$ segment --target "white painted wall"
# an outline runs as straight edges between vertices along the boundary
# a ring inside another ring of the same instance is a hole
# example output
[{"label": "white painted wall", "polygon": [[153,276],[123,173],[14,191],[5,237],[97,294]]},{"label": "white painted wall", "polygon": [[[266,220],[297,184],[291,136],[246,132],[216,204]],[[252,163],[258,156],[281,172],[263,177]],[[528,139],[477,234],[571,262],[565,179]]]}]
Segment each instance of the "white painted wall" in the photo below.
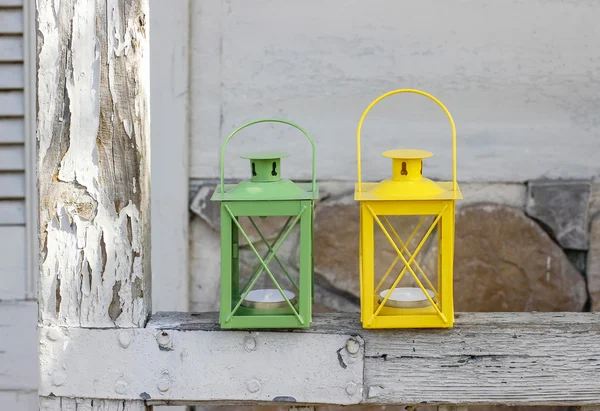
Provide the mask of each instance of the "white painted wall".
[{"label": "white painted wall", "polygon": [[[355,180],[355,128],[362,112],[375,97],[394,88],[420,88],[437,96],[450,108],[458,127],[458,175],[460,181],[520,181],[542,177],[565,178],[587,178],[600,174],[600,164],[592,153],[600,153],[600,26],[596,23],[600,12],[600,3],[593,0],[512,0],[508,1],[476,0],[413,0],[394,2],[387,0],[306,0],[226,0],[207,2],[192,2],[192,54],[191,77],[192,107],[192,178],[217,177],[219,144],[235,126],[258,117],[277,116],[296,121],[314,134],[318,147],[318,178]],[[382,161],[379,154],[388,148],[411,147],[432,150],[435,156],[425,162],[425,173],[433,177],[450,178],[450,133],[444,115],[435,105],[418,96],[397,96],[374,108],[365,125],[366,178],[379,179],[391,173],[389,160]],[[276,148],[286,148],[295,155],[283,163],[284,172],[294,177],[308,178],[308,145],[295,133],[267,132],[265,126],[232,140],[229,158],[259,147],[274,148],[268,137],[275,138]],[[228,168],[230,177],[246,178],[248,168],[245,161],[235,161]]]}]

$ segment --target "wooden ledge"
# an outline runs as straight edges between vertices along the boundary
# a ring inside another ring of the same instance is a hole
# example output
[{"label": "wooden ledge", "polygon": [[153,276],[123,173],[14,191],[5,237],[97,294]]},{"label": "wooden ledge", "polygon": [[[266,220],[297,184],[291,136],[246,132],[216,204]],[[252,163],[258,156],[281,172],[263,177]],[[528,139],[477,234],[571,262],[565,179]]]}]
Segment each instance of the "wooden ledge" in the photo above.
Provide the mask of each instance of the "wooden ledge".
[{"label": "wooden ledge", "polygon": [[440,330],[366,330],[361,327],[357,313],[315,314],[312,328],[301,330],[224,331],[219,329],[216,314],[158,313],[152,317],[145,329],[95,329],[44,327],[40,329],[40,348],[46,361],[41,364],[40,395],[113,399],[143,399],[152,404],[236,403],[245,405],[295,402],[299,404],[350,404],[363,403],[393,405],[432,404],[579,405],[600,405],[600,313],[457,313],[455,328]]}]

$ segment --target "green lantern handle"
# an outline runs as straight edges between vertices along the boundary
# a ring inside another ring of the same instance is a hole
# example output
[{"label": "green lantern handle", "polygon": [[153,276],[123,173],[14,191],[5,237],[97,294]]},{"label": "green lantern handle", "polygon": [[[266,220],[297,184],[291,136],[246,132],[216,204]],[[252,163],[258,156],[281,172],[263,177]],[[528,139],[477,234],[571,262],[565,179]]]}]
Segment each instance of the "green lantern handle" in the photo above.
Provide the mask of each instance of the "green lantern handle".
[{"label": "green lantern handle", "polygon": [[314,141],[307,131],[295,124],[285,120],[275,119],[262,119],[249,122],[235,129],[226,139],[221,146],[220,159],[220,180],[221,184],[220,186],[221,194],[224,194],[224,156],[226,144],[234,135],[245,128],[255,124],[271,122],[272,123],[282,123],[293,127],[302,132],[310,141],[312,148],[312,192],[316,192],[316,164],[315,160],[316,154],[316,147]]},{"label": "green lantern handle", "polygon": [[453,191],[457,191],[456,162],[456,128],[452,117],[449,111],[441,101],[432,95],[423,91],[414,89],[398,89],[386,93],[377,98],[369,105],[363,113],[359,121],[357,131],[357,138],[356,142],[357,146],[357,160],[358,182],[358,191],[362,193],[362,181],[361,158],[361,149],[360,142],[362,126],[365,119],[370,110],[380,101],[392,95],[403,93],[409,93],[418,94],[426,97],[435,102],[445,113],[451,125],[452,137],[452,183]]}]

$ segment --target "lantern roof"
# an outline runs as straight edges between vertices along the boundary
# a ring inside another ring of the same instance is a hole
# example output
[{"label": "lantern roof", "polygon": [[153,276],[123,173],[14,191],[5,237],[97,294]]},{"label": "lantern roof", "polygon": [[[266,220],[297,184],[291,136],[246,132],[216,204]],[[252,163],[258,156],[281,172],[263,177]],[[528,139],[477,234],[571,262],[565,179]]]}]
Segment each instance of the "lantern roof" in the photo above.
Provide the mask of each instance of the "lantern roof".
[{"label": "lantern roof", "polygon": [[281,179],[281,158],[287,157],[291,154],[284,152],[254,152],[242,155],[241,157],[250,160],[251,169],[251,178],[240,182],[236,184],[223,184],[223,189],[218,185],[211,199],[214,201],[264,201],[287,200],[315,200],[318,196],[318,189],[316,185],[314,192],[312,183],[296,183],[289,179]]},{"label": "lantern roof", "polygon": [[424,150],[410,149],[396,149],[383,152],[383,156],[392,159],[392,177],[377,183],[368,182],[357,184],[355,191],[355,199],[359,201],[412,200],[426,200],[463,199],[458,184],[453,188],[453,182],[435,182],[423,176],[423,159],[431,157],[433,153]]}]

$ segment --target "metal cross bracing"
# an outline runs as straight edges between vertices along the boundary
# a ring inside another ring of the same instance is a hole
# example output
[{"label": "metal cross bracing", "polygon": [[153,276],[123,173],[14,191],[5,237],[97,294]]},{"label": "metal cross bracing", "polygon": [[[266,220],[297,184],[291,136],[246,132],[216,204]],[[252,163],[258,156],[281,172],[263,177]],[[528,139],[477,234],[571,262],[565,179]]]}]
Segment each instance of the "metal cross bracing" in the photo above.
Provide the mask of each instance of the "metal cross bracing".
[{"label": "metal cross bracing", "polygon": [[258,264],[254,268],[250,276],[241,290],[239,300],[232,310],[226,318],[226,322],[230,321],[265,271],[300,324],[304,324],[305,320],[294,306],[286,294],[269,267],[270,263],[275,260],[293,286],[297,296],[299,292],[299,286],[294,280],[285,266],[276,254],[309,207],[304,206],[296,216],[289,216],[271,243],[269,243],[252,217],[253,216],[246,216],[260,237],[260,241],[266,246],[267,252],[261,256],[259,252],[242,226],[239,221],[239,215],[237,218],[226,204],[224,207],[239,231],[258,260]]},{"label": "metal cross bracing", "polygon": [[[414,266],[426,283],[429,288],[434,292],[434,295],[438,295],[438,292],[416,260],[417,256],[442,217],[447,207],[443,207],[441,211],[437,214],[418,244],[412,252],[408,249],[412,241],[425,221],[428,216],[422,216],[405,243],[390,222],[387,216],[378,216],[368,204],[366,208],[382,231],[396,253],[396,256],[375,288],[374,293],[376,295],[398,262],[401,260],[404,266],[387,292],[385,296],[370,317],[367,322],[370,325],[379,314],[404,276],[407,270],[409,271],[414,280],[438,315],[445,322],[448,320],[441,310],[439,306],[429,294],[415,271],[411,266]],[[400,246],[395,243],[397,241]]]}]

